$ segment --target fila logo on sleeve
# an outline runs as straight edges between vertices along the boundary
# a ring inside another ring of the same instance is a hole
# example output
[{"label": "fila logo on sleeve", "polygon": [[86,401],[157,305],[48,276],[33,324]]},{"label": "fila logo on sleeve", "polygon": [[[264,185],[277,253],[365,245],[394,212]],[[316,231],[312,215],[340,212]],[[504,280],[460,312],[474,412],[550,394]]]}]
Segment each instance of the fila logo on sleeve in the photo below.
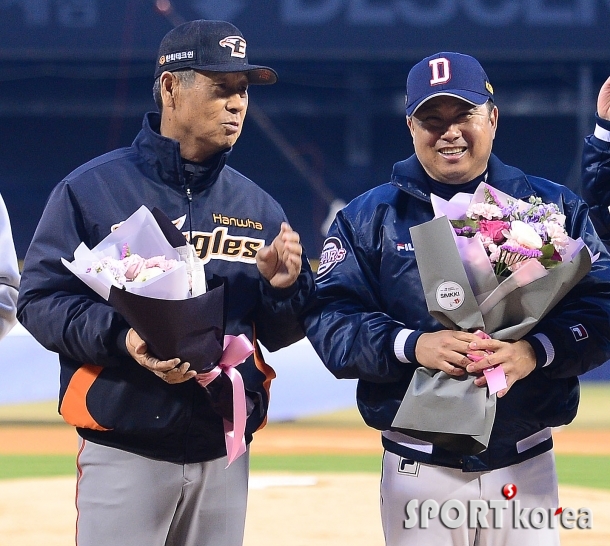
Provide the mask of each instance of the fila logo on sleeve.
[{"label": "fila logo on sleeve", "polygon": [[585,328],[582,324],[578,324],[569,328],[572,332],[577,342],[580,341],[584,340],[588,338],[588,334]]},{"label": "fila logo on sleeve", "polygon": [[396,248],[398,252],[399,251],[414,252],[414,248],[412,244],[413,243],[408,242],[404,243],[400,242],[396,244]]},{"label": "fila logo on sleeve", "polygon": [[429,61],[429,65],[431,69],[432,75],[430,81],[430,85],[439,85],[447,83],[451,78],[450,63],[448,59],[440,57]]}]

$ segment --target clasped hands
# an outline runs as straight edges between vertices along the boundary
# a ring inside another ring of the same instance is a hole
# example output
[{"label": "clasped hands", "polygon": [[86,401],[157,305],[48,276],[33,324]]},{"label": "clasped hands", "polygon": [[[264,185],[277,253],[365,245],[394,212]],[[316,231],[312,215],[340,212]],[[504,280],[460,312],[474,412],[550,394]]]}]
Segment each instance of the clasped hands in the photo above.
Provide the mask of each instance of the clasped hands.
[{"label": "clasped hands", "polygon": [[[523,340],[515,341],[503,341],[491,339],[482,339],[472,333],[448,330],[444,330],[437,332],[425,333],[420,336],[415,347],[415,355],[419,364],[427,368],[441,370],[450,375],[457,377],[469,373],[480,375],[474,381],[475,385],[482,387],[488,384],[482,370],[495,366],[501,365],[506,376],[507,387],[497,392],[498,397],[504,396],[515,382],[529,375],[536,368],[536,359],[534,350],[528,342]],[[475,361],[468,357],[469,353],[477,356],[481,360]]]}]

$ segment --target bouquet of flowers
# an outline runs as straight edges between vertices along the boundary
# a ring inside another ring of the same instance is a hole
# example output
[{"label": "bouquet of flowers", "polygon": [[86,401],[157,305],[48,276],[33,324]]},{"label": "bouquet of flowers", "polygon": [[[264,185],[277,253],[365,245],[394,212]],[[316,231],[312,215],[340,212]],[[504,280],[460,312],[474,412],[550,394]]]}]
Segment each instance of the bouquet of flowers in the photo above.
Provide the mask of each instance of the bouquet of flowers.
[{"label": "bouquet of flowers", "polygon": [[[527,202],[517,200],[482,182],[473,195],[457,194],[450,202],[432,195],[435,219],[410,229],[428,309],[431,315],[447,328],[476,332],[502,340],[516,340],[525,335],[588,273],[593,259],[582,240],[570,239],[564,228],[565,219],[555,204],[545,204],[535,198]],[[496,394],[504,386],[489,379],[505,378],[500,366],[485,372],[490,386],[496,384],[493,390],[475,387],[474,376],[467,373],[457,379],[439,371],[420,367],[416,372],[393,422],[393,428],[409,435],[464,454],[476,454],[487,447],[495,414]]]},{"label": "bouquet of flowers", "polygon": [[[108,301],[111,286],[134,293],[166,300],[181,300],[192,296],[196,297],[206,292],[205,274],[202,263],[197,257],[194,249],[166,217],[171,231],[162,219],[161,223],[167,227],[163,231],[157,220],[165,215],[156,209],[153,214],[145,207],[141,207],[94,248],[90,249],[82,242],[74,252],[74,261],[62,260],[63,264],[101,296]],[[175,246],[168,241],[167,232],[180,238],[174,240]]]},{"label": "bouquet of flowers", "polygon": [[246,417],[244,385],[241,376],[234,368],[254,352],[254,347],[245,336],[225,336],[225,300],[224,281],[217,276],[206,281],[203,266],[194,249],[166,216],[156,208],[151,212],[144,205],[91,250],[82,242],[74,253],[74,261],[61,260],[66,267],[117,310],[148,345],[150,351],[163,360],[176,357],[191,364],[191,369],[198,371],[197,382],[204,387],[223,372],[232,382],[233,416],[224,419],[229,463],[245,452],[244,434]]},{"label": "bouquet of flowers", "polygon": [[178,266],[180,262],[174,259],[168,259],[163,256],[156,256],[149,258],[144,258],[137,254],[132,254],[127,243],[125,243],[122,248],[120,258],[116,259],[110,256],[105,256],[92,264],[87,273],[95,272],[100,274],[103,269],[107,269],[113,276],[116,284],[119,288],[127,288],[125,285],[132,282],[144,282],[172,270]]},{"label": "bouquet of flowers", "polygon": [[527,203],[505,196],[503,201],[499,196],[499,192],[484,184],[481,188],[484,200],[471,202],[466,211],[464,219],[449,220],[458,236],[479,238],[487,254],[496,275],[506,277],[532,260],[546,269],[559,265],[571,241],[565,230],[565,217],[554,203],[544,204],[539,197],[531,196]]}]

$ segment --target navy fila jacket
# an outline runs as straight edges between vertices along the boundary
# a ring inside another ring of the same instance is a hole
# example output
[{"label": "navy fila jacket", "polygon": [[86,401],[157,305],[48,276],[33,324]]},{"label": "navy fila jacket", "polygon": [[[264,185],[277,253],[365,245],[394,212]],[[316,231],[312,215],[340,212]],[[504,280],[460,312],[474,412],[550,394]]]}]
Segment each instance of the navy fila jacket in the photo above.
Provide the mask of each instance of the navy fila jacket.
[{"label": "navy fila jacket", "polygon": [[601,118],[596,116],[597,125],[595,132],[606,139],[599,138],[593,134],[585,138],[582,161],[581,194],[590,207],[590,216],[599,235],[606,244],[610,245],[610,132],[610,121]]},{"label": "navy fila jacket", "polygon": [[492,154],[488,167],[488,184],[523,201],[536,194],[545,202],[556,202],[565,215],[568,234],[574,238],[582,237],[592,253],[601,253],[590,273],[524,338],[532,344],[537,356],[537,369],[525,378],[515,383],[505,397],[498,400],[495,422],[488,448],[477,456],[460,456],[430,445],[422,449],[411,449],[390,426],[417,366],[406,354],[406,344],[396,342],[405,331],[436,331],[444,328],[428,313],[409,229],[433,218],[429,187],[424,170],[415,156],[395,164],[391,182],[375,188],[356,198],[339,213],[329,231],[317,277],[315,303],[306,317],[307,335],[326,366],[337,378],[358,378],[357,397],[358,406],[366,424],[383,432],[384,448],[410,459],[472,471],[492,469],[510,465],[551,449],[552,441],[549,428],[567,424],[575,417],[579,398],[578,376],[610,359],[610,257],[589,221],[586,204],[566,188],[543,179],[526,175],[518,169],[504,165]]}]

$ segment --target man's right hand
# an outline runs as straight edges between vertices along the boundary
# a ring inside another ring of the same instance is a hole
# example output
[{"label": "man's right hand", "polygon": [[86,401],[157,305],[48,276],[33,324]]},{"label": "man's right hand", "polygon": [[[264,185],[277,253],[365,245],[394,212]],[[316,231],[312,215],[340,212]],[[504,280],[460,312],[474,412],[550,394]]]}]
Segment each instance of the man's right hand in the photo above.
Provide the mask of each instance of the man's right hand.
[{"label": "man's right hand", "polygon": [[601,88],[598,96],[597,107],[597,112],[600,117],[606,120],[610,120],[610,76],[604,83]]},{"label": "man's right hand", "polygon": [[164,361],[160,360],[148,352],[147,344],[139,335],[136,331],[131,328],[128,332],[125,341],[126,347],[129,353],[136,362],[170,384],[175,384],[184,382],[196,376],[196,371],[189,369],[190,363],[186,362],[180,363],[180,359],[176,358]]},{"label": "man's right hand", "polygon": [[417,341],[415,349],[415,355],[418,363],[426,368],[441,370],[450,375],[455,376],[460,376],[464,374],[466,366],[472,363],[466,354],[474,352],[468,348],[470,342],[480,341],[479,337],[471,333],[451,330],[442,330],[442,331],[422,334]]}]

